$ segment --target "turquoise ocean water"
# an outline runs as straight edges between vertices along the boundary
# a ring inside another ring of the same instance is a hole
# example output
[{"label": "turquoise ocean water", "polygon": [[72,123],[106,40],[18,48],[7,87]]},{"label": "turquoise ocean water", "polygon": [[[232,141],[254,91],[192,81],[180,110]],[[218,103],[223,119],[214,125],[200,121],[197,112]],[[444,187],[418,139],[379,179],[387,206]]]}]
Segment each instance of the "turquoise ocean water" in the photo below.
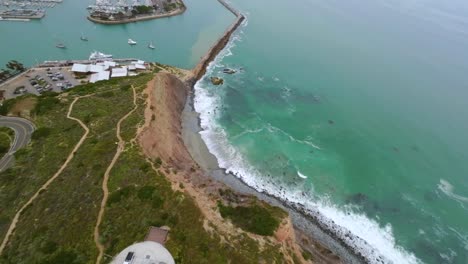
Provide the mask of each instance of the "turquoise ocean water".
[{"label": "turquoise ocean water", "polygon": [[[221,76],[226,79],[222,87],[210,85],[208,78],[197,83],[195,108],[201,113],[204,139],[223,167],[256,188],[316,209],[324,216],[369,242],[360,249],[370,256],[372,247],[390,263],[468,263],[468,19],[468,3],[460,0],[447,1],[425,0],[359,0],[342,1],[334,0],[259,1],[237,0],[232,3],[247,14],[248,22],[236,35],[236,39],[211,67],[208,76]],[[224,67],[240,69],[239,73],[231,76],[220,73]]]},{"label": "turquoise ocean water", "polygon": [[[330,0],[258,1],[232,0],[232,4],[247,14],[248,20],[235,35],[234,40],[210,67],[208,75],[196,85],[195,107],[201,113],[202,135],[212,153],[218,157],[221,166],[232,172],[254,187],[319,211],[322,215],[368,242],[357,247],[371,257],[373,251],[385,257],[387,263],[468,263],[468,109],[468,3],[461,0],[442,1],[432,0]],[[87,1],[66,1],[49,10],[43,20],[29,23],[0,22],[0,66],[13,58],[30,65],[46,60],[87,58],[92,50],[98,50],[119,57],[133,57],[191,68],[235,18],[215,0],[185,0],[189,9],[184,15],[165,19],[113,26],[97,25],[85,20]],[[225,85],[218,87],[211,86],[207,78],[214,75],[225,78]],[[223,75],[220,71],[226,67],[238,69],[237,75]],[[65,51],[54,47],[57,42],[64,42],[68,47]],[[128,37],[140,42],[135,48],[127,44]],[[145,47],[152,40],[157,48],[154,52]],[[81,33],[89,38],[89,42],[79,41]]]}]

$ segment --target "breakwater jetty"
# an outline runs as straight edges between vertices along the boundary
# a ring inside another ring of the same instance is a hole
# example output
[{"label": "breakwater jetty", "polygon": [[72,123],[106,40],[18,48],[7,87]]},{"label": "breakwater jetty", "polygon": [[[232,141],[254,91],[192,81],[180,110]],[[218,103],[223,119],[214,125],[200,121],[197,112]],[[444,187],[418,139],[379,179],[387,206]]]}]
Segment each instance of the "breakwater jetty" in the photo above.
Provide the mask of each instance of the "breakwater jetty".
[{"label": "breakwater jetty", "polygon": [[200,61],[195,67],[192,71],[193,73],[193,77],[187,81],[190,87],[194,87],[192,86],[205,75],[207,67],[226,46],[230,40],[231,36],[235,31],[242,23],[245,19],[245,16],[235,9],[230,4],[223,0],[217,0],[225,7],[236,16],[236,20],[234,22],[225,32],[219,40],[215,43],[204,57]]}]

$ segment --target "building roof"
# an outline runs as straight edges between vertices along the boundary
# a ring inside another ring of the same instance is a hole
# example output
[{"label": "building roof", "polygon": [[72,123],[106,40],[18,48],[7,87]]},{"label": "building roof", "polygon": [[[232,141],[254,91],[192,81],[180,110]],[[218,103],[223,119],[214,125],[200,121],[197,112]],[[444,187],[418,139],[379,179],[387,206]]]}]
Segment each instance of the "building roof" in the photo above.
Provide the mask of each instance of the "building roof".
[{"label": "building roof", "polygon": [[100,71],[102,72],[95,73],[91,75],[90,82],[92,83],[96,83],[94,82],[105,80],[109,80],[110,76],[110,72],[108,71]]},{"label": "building roof", "polygon": [[148,232],[147,237],[146,235],[145,241],[151,241],[156,242],[163,245],[165,244],[167,237],[169,231],[165,229],[156,227],[151,227]]},{"label": "building roof", "polygon": [[96,63],[96,65],[99,65],[104,67],[104,70],[107,70],[112,67],[116,67],[117,65],[117,63],[113,61],[106,61],[102,62]]},{"label": "building roof", "polygon": [[111,76],[112,78],[117,77],[123,77],[127,76],[128,72],[126,67],[121,67],[123,68],[114,68],[113,67]]},{"label": "building roof", "polygon": [[136,70],[136,69],[135,65],[128,65],[128,69],[129,71]]},{"label": "building roof", "polygon": [[101,65],[94,65],[90,64],[92,65],[87,65],[89,66],[88,71],[91,72],[96,73],[104,71],[105,67]]},{"label": "building roof", "polygon": [[140,69],[145,70],[146,68],[146,66],[142,64],[134,64],[134,65],[136,69]]},{"label": "building roof", "polygon": [[146,241],[131,245],[122,251],[112,260],[111,264],[120,264],[124,263],[125,258],[129,252],[134,252],[134,256],[132,264],[162,263],[169,264],[175,264],[175,261],[170,253],[165,247],[158,243],[151,241]]},{"label": "building roof", "polygon": [[73,65],[71,71],[74,72],[85,73],[89,72],[89,65],[76,63],[74,64]]}]

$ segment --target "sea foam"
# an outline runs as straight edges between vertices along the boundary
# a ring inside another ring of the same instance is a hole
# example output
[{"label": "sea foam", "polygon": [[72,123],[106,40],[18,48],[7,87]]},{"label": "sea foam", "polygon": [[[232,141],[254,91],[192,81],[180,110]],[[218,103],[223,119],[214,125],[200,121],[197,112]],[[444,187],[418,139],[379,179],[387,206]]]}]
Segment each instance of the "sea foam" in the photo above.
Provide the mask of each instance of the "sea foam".
[{"label": "sea foam", "polygon": [[[200,133],[210,152],[216,156],[220,167],[225,169],[227,173],[231,173],[248,185],[260,192],[268,193],[289,204],[293,207],[307,214],[318,222],[320,227],[333,234],[355,252],[363,255],[369,263],[421,263],[414,255],[397,245],[390,224],[381,227],[377,221],[368,218],[364,215],[355,213],[347,208],[339,208],[331,203],[326,197],[316,200],[299,190],[287,190],[270,178],[262,177],[262,173],[248,162],[243,156],[241,152],[231,145],[223,128],[216,122],[219,112],[214,110],[222,104],[222,98],[208,88],[210,84],[204,78],[195,84],[194,108],[200,115],[200,124],[203,129]],[[246,26],[248,19],[246,19],[241,28],[237,30],[226,47],[207,68],[207,76],[212,74],[225,57],[231,56],[236,42],[241,40],[242,28]],[[308,140],[300,142],[321,150],[321,148]],[[305,176],[298,171],[298,175],[302,178]],[[291,140],[298,140],[291,137]]]}]

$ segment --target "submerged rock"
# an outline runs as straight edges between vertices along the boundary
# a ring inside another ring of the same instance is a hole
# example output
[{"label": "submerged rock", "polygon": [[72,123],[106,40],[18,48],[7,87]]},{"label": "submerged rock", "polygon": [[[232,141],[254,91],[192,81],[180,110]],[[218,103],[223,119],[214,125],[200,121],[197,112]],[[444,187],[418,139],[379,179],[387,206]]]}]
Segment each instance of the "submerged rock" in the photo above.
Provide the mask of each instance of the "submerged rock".
[{"label": "submerged rock", "polygon": [[225,82],[224,81],[222,78],[216,77],[211,77],[210,79],[213,85],[221,85]]}]

